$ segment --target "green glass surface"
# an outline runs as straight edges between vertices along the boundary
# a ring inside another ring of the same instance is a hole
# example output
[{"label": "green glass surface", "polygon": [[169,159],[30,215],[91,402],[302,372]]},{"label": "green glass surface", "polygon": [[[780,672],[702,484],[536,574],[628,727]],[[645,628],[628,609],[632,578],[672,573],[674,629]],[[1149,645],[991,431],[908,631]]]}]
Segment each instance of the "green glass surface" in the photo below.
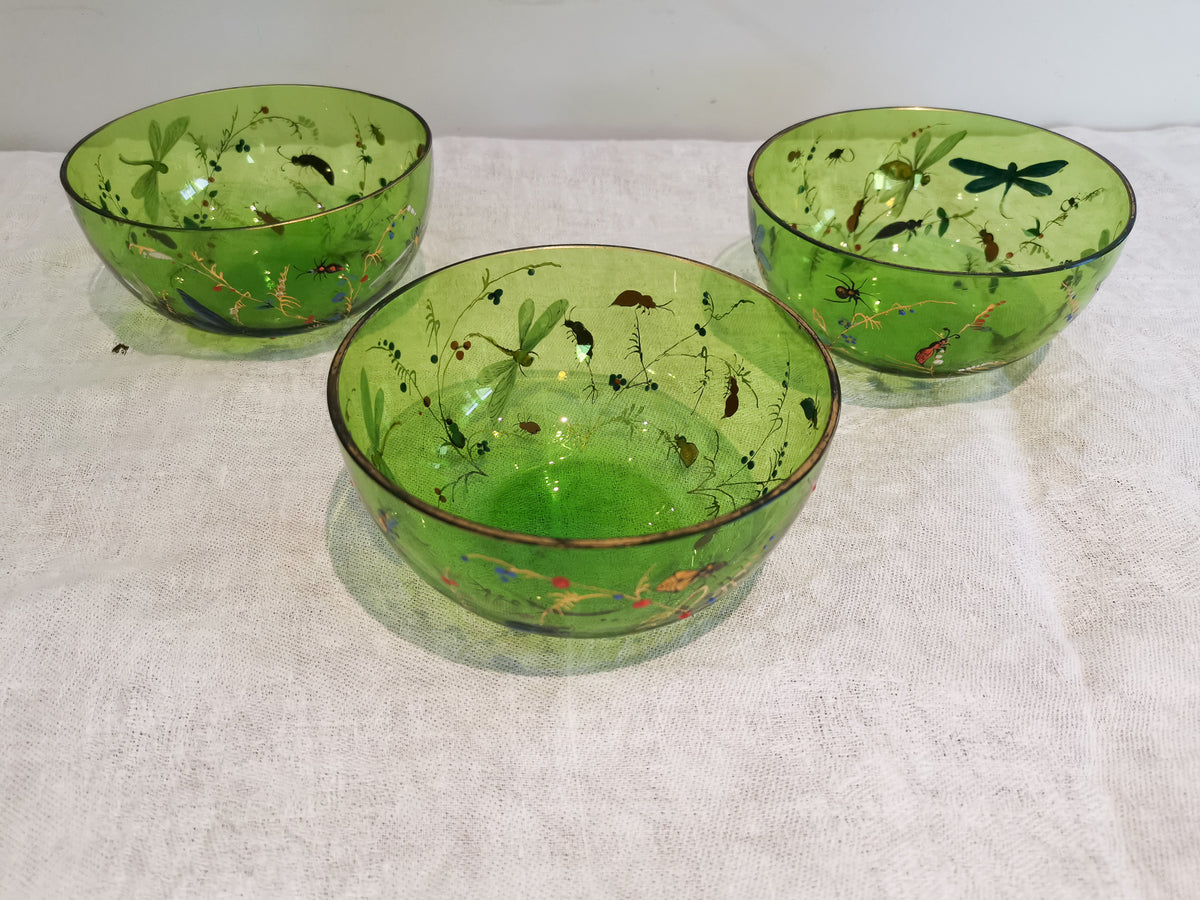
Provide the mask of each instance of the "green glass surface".
[{"label": "green glass surface", "polygon": [[59,174],[81,227],[103,261],[140,300],[169,317],[210,332],[264,336],[290,333],[329,324],[362,312],[396,284],[415,253],[424,227],[432,167],[429,128],[420,116],[400,103],[357,91],[306,85],[267,85],[215,91],[171,100],[128,114],[85,137],[66,156]]},{"label": "green glass surface", "polygon": [[327,387],[330,410],[349,471],[367,507],[389,540],[422,578],[444,594],[490,619],[523,630],[588,637],[627,633],[688,618],[752,572],[792,522],[811,492],[837,421],[840,395],[831,357],[797,316],[760,289],[717,269],[677,257],[620,247],[574,246],[523,249],[477,258],[432,273],[400,289],[357,323],[334,356]]},{"label": "green glass surface", "polygon": [[960,375],[1001,366],[1034,352],[1081,313],[1114,264],[1135,219],[1135,198],[1123,175],[1095,152],[1061,135],[1011,120],[961,111],[887,108],[853,111],[813,119],[779,132],[760,147],[749,166],[750,230],[761,273],[770,291],[798,312],[837,355],[881,371],[920,376]]}]

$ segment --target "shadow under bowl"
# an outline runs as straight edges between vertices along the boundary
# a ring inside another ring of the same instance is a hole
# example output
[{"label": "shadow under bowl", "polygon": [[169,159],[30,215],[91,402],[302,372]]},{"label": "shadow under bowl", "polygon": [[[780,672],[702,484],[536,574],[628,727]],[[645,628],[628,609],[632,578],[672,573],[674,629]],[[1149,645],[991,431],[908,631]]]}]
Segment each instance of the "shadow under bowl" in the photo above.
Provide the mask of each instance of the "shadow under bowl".
[{"label": "shadow under bowl", "polygon": [[143,303],[174,320],[217,334],[263,336],[285,335],[337,322],[366,310],[398,282],[415,253],[424,228],[431,185],[431,134],[419,114],[393,100],[352,90],[311,85],[259,85],[201,93],[159,103],[118,118],[81,139],[65,156],[59,176],[82,230],[104,263]]},{"label": "shadow under bowl", "polygon": [[770,291],[801,315],[835,354],[878,371],[914,376],[962,375],[1003,366],[1038,350],[1082,312],[1116,261],[1137,216],[1134,195],[1124,175],[1096,152],[1062,135],[1016,121],[973,112],[918,108],[881,108],[843,112],[811,119],[783,130],[758,147],[748,168],[750,233],[759,267]]},{"label": "shadow under bowl", "polygon": [[717,268],[656,252],[611,246],[554,246],[512,250],[454,264],[406,285],[357,322],[334,356],[327,385],[330,414],[352,481],[383,534],[423,580],[464,607],[515,629],[575,637],[619,636],[691,617],[754,572],[798,513],[814,487],[838,418],[841,397],[832,359],[808,326],[764,291]]}]

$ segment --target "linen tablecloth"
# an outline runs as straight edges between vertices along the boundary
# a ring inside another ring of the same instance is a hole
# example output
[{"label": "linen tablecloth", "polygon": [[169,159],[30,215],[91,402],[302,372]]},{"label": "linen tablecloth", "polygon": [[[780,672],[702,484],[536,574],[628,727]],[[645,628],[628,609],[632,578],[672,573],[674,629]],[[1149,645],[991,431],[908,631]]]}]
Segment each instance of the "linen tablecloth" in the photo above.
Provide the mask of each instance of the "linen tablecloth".
[{"label": "linen tablecloth", "polygon": [[[340,329],[289,340],[232,342],[196,333],[143,308],[100,265],[71,217],[53,153],[0,153],[0,727],[0,897],[427,896],[485,898],[796,897],[1183,897],[1200,890],[1200,453],[1200,127],[1118,132],[1063,128],[1119,165],[1138,191],[1138,221],[1116,269],[1084,314],[1040,353],[1000,370],[942,383],[881,377],[841,362],[844,410],[818,490],[753,585],[689,621],[623,640],[575,641],[518,634],[476,618],[421,583],[392,552],[354,496],[327,415],[323,384]],[[745,170],[755,145],[735,142],[567,142],[448,138],[436,140],[432,215],[413,274],[486,252],[537,243],[610,242],[678,253],[754,277],[747,232]]]}]

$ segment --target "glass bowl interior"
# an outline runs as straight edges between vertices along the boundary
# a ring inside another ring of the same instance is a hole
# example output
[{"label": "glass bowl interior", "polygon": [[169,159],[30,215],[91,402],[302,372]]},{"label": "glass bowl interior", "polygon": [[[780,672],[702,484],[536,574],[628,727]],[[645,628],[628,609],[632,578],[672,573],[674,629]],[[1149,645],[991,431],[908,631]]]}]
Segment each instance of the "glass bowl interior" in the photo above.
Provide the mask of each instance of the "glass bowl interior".
[{"label": "glass bowl interior", "polygon": [[780,497],[809,473],[823,453],[837,419],[837,378],[827,352],[795,314],[761,290],[720,270],[662,254],[615,247],[549,247],[514,251],[459,263],[408,285],[361,321],[340,347],[329,376],[331,414],[346,451],[396,498],[422,512],[482,533],[552,541],[634,541],[703,531]]},{"label": "glass bowl interior", "polygon": [[1075,265],[1110,251],[1126,237],[1134,220],[1134,196],[1125,177],[1111,163],[1087,147],[1058,134],[1020,122],[982,114],[947,109],[864,109],[820,117],[787,128],[766,142],[753,157],[749,172],[751,196],[783,227],[822,248],[891,265],[960,274],[1036,272]]},{"label": "glass bowl interior", "polygon": [[276,226],[350,205],[397,182],[418,163],[431,143],[427,124],[415,111],[393,100],[357,91],[310,85],[262,85],[221,90],[172,99],[123,116],[87,135],[67,154],[62,171],[63,186],[76,201],[99,214],[145,227],[221,229]]}]

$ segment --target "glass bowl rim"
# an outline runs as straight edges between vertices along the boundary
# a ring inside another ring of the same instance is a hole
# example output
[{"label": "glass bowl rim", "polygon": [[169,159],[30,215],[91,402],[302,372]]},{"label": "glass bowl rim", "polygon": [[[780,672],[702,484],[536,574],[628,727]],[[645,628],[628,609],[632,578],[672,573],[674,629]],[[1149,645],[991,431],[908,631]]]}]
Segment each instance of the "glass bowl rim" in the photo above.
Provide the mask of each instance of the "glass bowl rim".
[{"label": "glass bowl rim", "polygon": [[[822,249],[841,256],[892,269],[961,278],[1018,278],[1067,271],[1090,263],[1116,250],[1132,231],[1137,215],[1136,199],[1132,186],[1120,168],[1091,147],[1053,130],[1008,117],[964,109],[916,106],[882,106],[849,109],[813,116],[783,128],[762,142],[752,155],[747,171],[749,192],[754,204],[787,232]],[[822,120],[865,113],[904,111],[956,114],[1015,124],[1033,131],[1050,135],[1059,140],[1073,144],[1097,159],[1115,173],[1125,190],[1129,203],[1128,217],[1122,231],[1107,244],[1086,257],[1042,268],[1016,271],[973,272],[928,268],[872,258],[816,239],[793,227],[774,212],[759,193],[756,182],[756,166],[762,154],[774,143],[785,135],[799,128]]]},{"label": "glass bowl rim", "polygon": [[[59,168],[59,181],[70,199],[82,207],[106,220],[143,229],[149,228],[166,233],[231,233],[271,229],[324,217],[341,210],[352,208],[384,193],[411,176],[432,155],[432,133],[429,125],[423,116],[411,107],[399,101],[371,92],[331,85],[281,82],[234,86],[190,93],[154,102],[116,117],[94,129],[81,138],[67,151]],[[131,117],[171,103],[219,94],[249,91],[266,88],[293,88],[330,91],[345,94],[354,94],[382,101],[403,110],[412,116],[420,126],[425,136],[425,150],[409,167],[386,184],[354,200],[307,215],[268,223],[194,229],[181,226],[148,223],[112,213],[90,203],[75,190],[68,177],[68,165],[92,138],[109,128]]]},{"label": "glass bowl rim", "polygon": [[[519,544],[574,549],[611,549],[648,545],[709,532],[756,512],[794,488],[822,461],[839,421],[841,396],[838,374],[829,350],[805,321],[767,291],[736,275],[716,266],[671,253],[616,244],[567,243],[523,246],[485,253],[453,262],[423,275],[392,291],[361,316],[344,338],[332,357],[327,382],[327,403],[334,430],[343,449],[371,479],[393,497],[414,510],[451,526],[482,536]],[[813,450],[793,472],[770,492],[723,515],[681,528],[647,534],[599,538],[563,538],[527,534],[486,525],[446,511],[415,496],[389,480],[368,460],[350,434],[339,401],[338,382],[344,358],[359,331],[391,302],[419,284],[451,269],[494,257],[576,249],[589,250],[610,250],[646,254],[711,271],[740,284],[766,299],[796,325],[820,352],[828,376],[831,395],[828,421]]]}]

